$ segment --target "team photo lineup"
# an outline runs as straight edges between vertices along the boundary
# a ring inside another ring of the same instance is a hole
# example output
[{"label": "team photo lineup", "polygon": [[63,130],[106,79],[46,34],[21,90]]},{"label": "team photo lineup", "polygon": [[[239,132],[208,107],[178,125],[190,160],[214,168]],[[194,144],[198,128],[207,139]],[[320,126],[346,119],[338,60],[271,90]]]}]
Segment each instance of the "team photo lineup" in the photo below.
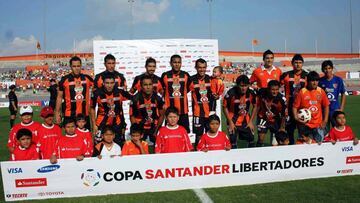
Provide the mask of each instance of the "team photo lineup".
[{"label": "team photo lineup", "polygon": [[[18,106],[18,100],[15,92],[16,86],[10,85],[9,100],[10,122],[11,128],[7,145],[11,161],[46,159],[55,164],[60,159],[74,158],[79,161],[91,157],[98,158],[156,153],[171,153],[197,151],[228,150],[240,148],[239,142],[245,142],[248,148],[265,146],[265,140],[270,140],[272,146],[307,144],[319,144],[327,142],[353,141],[354,146],[359,143],[350,126],[346,125],[346,116],[344,109],[346,104],[345,87],[343,80],[335,74],[333,61],[324,60],[321,65],[322,74],[315,71],[306,72],[303,68],[305,61],[301,54],[295,54],[291,59],[292,70],[285,72],[273,65],[274,53],[268,49],[262,55],[263,63],[253,70],[250,77],[245,74],[239,75],[232,86],[226,87],[223,78],[223,66],[215,66],[211,71],[207,60],[199,57],[193,64],[197,74],[191,75],[182,69],[182,56],[175,54],[169,58],[169,67],[160,77],[156,75],[157,59],[149,57],[144,61],[145,73],[136,76],[133,81],[126,81],[124,75],[116,70],[116,58],[109,53],[103,58],[106,70],[93,77],[82,73],[83,63],[79,57],[74,56],[69,60],[70,73],[62,77],[60,81],[51,80],[55,84],[50,92],[51,96],[48,106],[43,107],[40,112],[43,123],[33,122],[34,111],[31,106]],[[123,101],[130,101],[129,111],[130,123],[124,119]],[[226,124],[226,132],[219,129],[223,119]],[[21,123],[15,123],[16,115],[20,116]],[[126,129],[130,129],[129,140],[125,135]],[[194,144],[190,140],[189,134],[194,134]],[[191,100],[188,99],[187,93],[191,94]],[[221,111],[216,108],[220,103]],[[190,107],[192,114],[189,119]]]}]

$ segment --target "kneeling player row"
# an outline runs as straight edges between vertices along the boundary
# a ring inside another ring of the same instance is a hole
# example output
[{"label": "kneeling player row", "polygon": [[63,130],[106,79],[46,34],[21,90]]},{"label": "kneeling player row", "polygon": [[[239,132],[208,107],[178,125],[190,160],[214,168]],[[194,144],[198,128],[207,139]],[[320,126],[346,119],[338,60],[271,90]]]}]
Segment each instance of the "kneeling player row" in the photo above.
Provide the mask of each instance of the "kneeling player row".
[{"label": "kneeling player row", "polygon": [[[44,122],[41,126],[51,129],[52,134],[42,134],[41,128],[39,128],[40,135],[35,136],[28,128],[20,128],[16,133],[16,144],[12,150],[11,159],[15,161],[20,160],[50,159],[50,163],[56,163],[57,159],[70,158],[75,158],[80,161],[87,157],[95,156],[99,158],[125,155],[148,154],[149,151],[147,142],[142,140],[143,132],[142,126],[137,124],[133,124],[130,129],[131,133],[131,140],[127,141],[123,144],[122,148],[114,142],[115,134],[111,126],[107,126],[104,130],[102,136],[102,141],[93,147],[92,140],[90,132],[82,129],[85,124],[85,118],[78,118],[77,121],[70,119],[66,120],[64,127],[65,135],[61,135],[60,128],[52,123],[53,115],[52,110],[45,107],[41,112],[41,116],[44,117]],[[160,128],[156,138],[155,153],[171,153],[192,151],[193,147],[190,142],[189,137],[185,129],[177,124],[179,117],[178,111],[174,108],[168,108],[165,114],[167,122],[166,126]],[[197,147],[198,151],[219,150],[230,150],[231,145],[227,135],[219,130],[220,123],[220,119],[216,114],[209,117],[209,128],[208,132],[202,135]],[[341,141],[354,140],[354,145],[359,142],[353,135],[350,127],[345,126],[345,115],[341,112],[336,112],[336,120],[339,125],[330,131],[330,135],[324,139],[332,142]],[[296,144],[311,144],[316,142],[312,138],[312,131],[302,131],[301,137]],[[287,145],[289,142],[287,134],[283,131],[276,132],[276,137],[280,145]],[[30,122],[28,126],[34,125],[33,121]],[[344,133],[349,136],[344,137]],[[27,115],[21,114],[22,117]]]}]

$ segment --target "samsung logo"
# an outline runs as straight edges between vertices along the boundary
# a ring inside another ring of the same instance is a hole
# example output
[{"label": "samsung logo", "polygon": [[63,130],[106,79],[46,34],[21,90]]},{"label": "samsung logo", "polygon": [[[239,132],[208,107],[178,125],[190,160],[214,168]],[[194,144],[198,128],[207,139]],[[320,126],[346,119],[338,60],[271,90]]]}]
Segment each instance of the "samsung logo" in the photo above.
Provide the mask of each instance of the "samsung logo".
[{"label": "samsung logo", "polygon": [[54,171],[60,168],[60,165],[50,165],[42,167],[37,170],[38,173],[46,173]]}]

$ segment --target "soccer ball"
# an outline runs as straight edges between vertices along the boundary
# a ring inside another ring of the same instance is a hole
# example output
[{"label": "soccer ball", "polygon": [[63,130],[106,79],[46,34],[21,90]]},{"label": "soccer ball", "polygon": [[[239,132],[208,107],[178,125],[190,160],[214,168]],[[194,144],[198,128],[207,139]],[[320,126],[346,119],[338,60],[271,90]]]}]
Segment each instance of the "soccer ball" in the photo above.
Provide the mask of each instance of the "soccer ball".
[{"label": "soccer ball", "polygon": [[306,123],[310,121],[311,119],[311,111],[308,109],[300,109],[298,112],[298,118],[302,121]]}]

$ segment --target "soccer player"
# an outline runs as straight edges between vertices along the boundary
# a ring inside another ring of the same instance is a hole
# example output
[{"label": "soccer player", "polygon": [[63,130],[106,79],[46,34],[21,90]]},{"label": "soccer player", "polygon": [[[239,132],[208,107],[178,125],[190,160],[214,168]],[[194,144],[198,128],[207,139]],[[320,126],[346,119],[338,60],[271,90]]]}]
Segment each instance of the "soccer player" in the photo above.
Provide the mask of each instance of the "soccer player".
[{"label": "soccer player", "polygon": [[161,78],[164,89],[164,94],[163,98],[164,98],[166,107],[174,107],[178,109],[179,115],[179,119],[178,124],[184,127],[189,134],[190,130],[189,126],[188,107],[188,99],[187,94],[189,91],[189,80],[190,76],[187,72],[180,70],[182,65],[182,61],[181,56],[177,55],[172,55],[170,59],[170,64],[173,69],[162,74]]},{"label": "soccer player", "polygon": [[259,95],[266,94],[266,90],[268,82],[272,80],[275,80],[280,81],[280,77],[282,73],[282,71],[278,68],[273,65],[274,59],[274,53],[270,50],[268,50],[263,53],[263,60],[264,64],[260,67],[256,68],[253,72],[250,78],[250,83],[254,83],[256,82],[259,94]]},{"label": "soccer player", "polygon": [[285,131],[285,126],[286,116],[285,118],[286,105],[282,95],[279,92],[280,82],[276,80],[271,80],[268,84],[267,93],[262,96],[258,98],[257,103],[258,109],[257,117],[258,137],[257,146],[264,146],[264,142],[265,136],[268,130],[270,130],[271,136],[271,141],[274,137],[274,134],[280,131]]},{"label": "soccer player", "polygon": [[32,133],[32,141],[37,144],[38,139],[37,132],[41,124],[32,120],[33,116],[33,110],[31,106],[21,106],[19,111],[21,120],[21,123],[14,125],[9,134],[9,137],[7,145],[9,151],[12,153],[14,149],[18,144],[16,140],[16,135],[18,130],[22,128],[24,128],[29,129]]},{"label": "soccer player", "polygon": [[211,87],[211,80],[210,76],[206,74],[207,62],[201,58],[195,61],[195,68],[198,73],[190,77],[190,82],[189,89],[192,94],[192,99],[193,121],[193,132],[196,136],[195,145],[196,147],[201,137],[204,133],[208,131],[209,127],[208,128],[209,119],[208,121],[209,114],[211,110],[211,107],[215,101],[212,94]]},{"label": "soccer player", "polygon": [[109,73],[111,73],[114,75],[115,79],[115,88],[117,88],[127,91],[127,87],[126,80],[123,74],[122,74],[115,70],[116,62],[116,61],[115,57],[111,54],[107,54],[104,59],[104,63],[106,70],[100,73],[95,76],[94,85],[94,90],[98,89],[102,87],[104,83],[104,76]]},{"label": "soccer player", "polygon": [[57,163],[57,159],[74,158],[79,161],[83,160],[87,151],[87,146],[85,141],[83,137],[75,133],[76,129],[76,122],[75,120],[70,118],[71,119],[66,119],[64,122],[64,127],[65,135],[61,136],[55,146],[55,150],[49,161],[53,164]]},{"label": "soccer player", "polygon": [[[213,74],[211,78],[211,90],[214,97],[217,101],[223,94],[225,89],[225,86],[222,78],[223,72],[223,67],[219,66],[217,66],[213,68]],[[216,107],[216,105],[213,106]],[[215,111],[214,109],[213,111]]]},{"label": "soccer player", "polygon": [[17,147],[16,147],[11,155],[10,161],[30,160],[35,160],[39,159],[39,153],[38,149],[34,143],[32,141],[32,132],[25,128],[23,128],[18,131],[16,135],[17,141],[19,143]]},{"label": "soccer player", "polygon": [[134,123],[136,124],[132,124],[130,128],[131,140],[126,141],[122,149],[122,154],[123,156],[132,155],[149,154],[148,145],[148,144],[146,141],[142,140],[143,134],[142,126],[138,124]]},{"label": "soccer player", "polygon": [[150,57],[146,59],[145,66],[146,72],[142,74],[135,77],[131,88],[130,91],[131,95],[132,94],[141,90],[141,78],[144,76],[150,76],[150,77],[152,80],[153,87],[153,91],[160,94],[161,96],[163,93],[163,89],[161,81],[161,79],[159,76],[155,75],[156,65],[156,61],[154,58]]},{"label": "soccer player", "polygon": [[288,119],[286,125],[286,130],[288,134],[289,138],[289,143],[290,145],[295,144],[294,133],[295,130],[297,126],[294,117],[292,110],[294,100],[299,91],[306,86],[306,80],[307,72],[302,69],[304,62],[303,56],[299,54],[295,54],[293,57],[291,62],[293,67],[293,70],[286,72],[281,75],[281,84],[284,85],[285,95],[285,96],[287,103],[287,113]]},{"label": "soccer player", "polygon": [[333,114],[333,115],[335,122],[335,126],[330,130],[328,138],[329,138],[328,141],[330,141],[334,144],[338,141],[353,141],[353,145],[357,145],[359,141],[358,140],[355,136],[351,128],[351,127],[346,125],[346,120],[345,113],[341,111],[335,111]]},{"label": "soccer player", "polygon": [[78,114],[76,117],[76,129],[75,133],[80,136],[85,140],[87,148],[86,150],[85,157],[91,157],[93,153],[93,148],[94,146],[91,132],[87,129],[85,127],[86,123],[86,119],[84,115],[82,114]]},{"label": "soccer player", "polygon": [[[317,86],[320,78],[318,73],[314,71],[310,71],[307,77],[307,86],[301,89],[298,94],[294,102],[292,112],[293,110],[294,119],[298,122],[298,126],[299,134],[303,134],[302,130],[303,131],[310,131],[310,134],[312,134],[314,139],[320,144],[324,138],[326,125],[328,121],[329,107],[329,101],[326,94],[324,90]],[[299,118],[297,114],[299,109],[303,109],[304,108],[308,108],[311,112],[311,120],[306,123]]]},{"label": "soccer player", "polygon": [[[126,125],[122,105],[124,101],[129,99],[130,97],[129,93],[124,90],[115,87],[115,77],[113,73],[108,73],[103,76],[103,86],[95,91],[92,98],[90,114],[92,119],[93,133],[96,135],[101,135],[101,132],[106,125],[112,126],[116,134],[115,137],[114,142],[121,146],[125,140],[125,137],[124,137]],[[95,120],[95,110],[96,106],[98,107],[97,112],[97,117]]]},{"label": "soccer player", "polygon": [[[332,61],[328,60],[325,60],[322,64],[322,71],[324,75],[319,81],[319,86],[325,91],[330,102],[329,113],[329,119],[331,123],[332,127],[336,125],[333,115],[335,111],[343,111],[344,109],[346,99],[344,81],[339,77],[335,75],[333,71],[334,67]],[[341,95],[341,102],[339,102],[339,95]]]},{"label": "soccer player", "polygon": [[12,85],[9,87],[10,91],[8,95],[9,102],[10,120],[10,128],[12,128],[14,124],[16,118],[18,107],[18,102],[17,97],[15,92],[16,86],[14,85]]},{"label": "soccer player", "polygon": [[131,124],[135,124],[135,123],[139,124],[143,127],[144,131],[144,135],[142,139],[145,140],[149,137],[151,142],[155,143],[155,139],[158,129],[161,127],[164,120],[164,103],[161,97],[157,93],[153,91],[153,81],[150,75],[144,75],[140,80],[141,90],[134,95],[131,99],[130,107],[129,111]]},{"label": "soccer player", "polygon": [[40,151],[41,159],[50,159],[55,149],[55,145],[59,138],[61,137],[62,133],[61,128],[53,123],[54,115],[53,109],[49,106],[43,107],[40,113],[40,116],[43,120],[43,122],[40,126],[38,130],[38,146]]},{"label": "soccer player", "polygon": [[167,153],[186,152],[191,151],[193,148],[190,142],[190,140],[187,132],[184,127],[178,125],[179,118],[179,114],[177,109],[173,107],[168,107],[165,113],[165,114],[167,122],[167,125],[160,128],[157,136],[156,139],[155,153]]},{"label": "soccer player", "polygon": [[90,121],[89,117],[90,101],[91,89],[93,86],[93,79],[89,76],[81,73],[81,69],[82,65],[80,57],[74,56],[70,60],[71,73],[67,75],[62,77],[59,83],[59,89],[57,97],[55,112],[55,120],[57,124],[61,123],[60,109],[62,105],[62,100],[64,100],[64,108],[62,109],[62,113],[64,117],[64,120],[69,119],[73,119],[79,114],[85,114],[87,121],[86,129],[90,129]]},{"label": "soccer player", "polygon": [[[236,80],[236,85],[227,91],[224,97],[223,102],[223,111],[227,120],[228,128],[230,135],[230,140],[233,149],[237,148],[237,134],[240,139],[247,140],[248,142],[248,147],[254,147],[254,126],[253,122],[257,111],[257,99],[255,93],[249,89],[250,83],[249,78],[245,75],[240,75]],[[252,106],[252,111],[250,114],[250,106]]]},{"label": "soccer player", "polygon": [[114,141],[115,137],[115,133],[112,127],[110,126],[106,126],[103,128],[102,137],[102,141],[95,146],[94,150],[93,157],[97,157],[100,159],[102,159],[104,157],[110,157],[110,158],[121,155],[121,147],[117,144]]},{"label": "soccer player", "polygon": [[203,135],[202,135],[198,145],[197,148],[198,151],[203,151],[205,152],[213,150],[227,150],[227,151],[231,149],[231,144],[228,137],[227,136],[224,132],[220,131],[219,132],[220,123],[220,119],[216,114],[212,114],[214,115],[209,116],[209,131]]}]

